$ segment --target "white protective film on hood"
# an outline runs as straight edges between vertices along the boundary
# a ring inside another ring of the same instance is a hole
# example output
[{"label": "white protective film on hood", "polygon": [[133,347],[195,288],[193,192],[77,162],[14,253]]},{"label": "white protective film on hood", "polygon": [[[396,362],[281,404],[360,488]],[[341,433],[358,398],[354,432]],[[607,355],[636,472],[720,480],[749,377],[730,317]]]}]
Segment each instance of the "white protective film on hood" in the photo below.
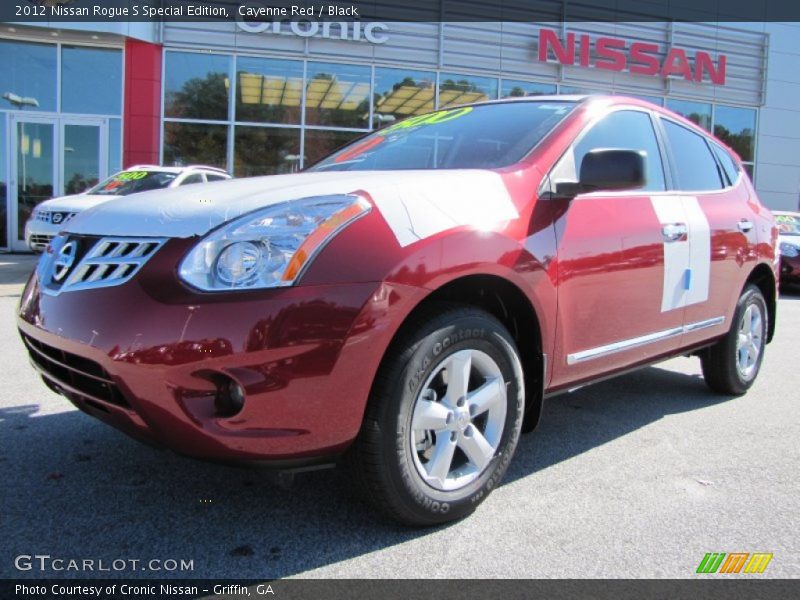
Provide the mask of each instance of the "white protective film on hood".
[{"label": "white protective film on hood", "polygon": [[494,172],[478,170],[388,171],[322,173],[318,172],[250,178],[152,191],[111,200],[81,213],[64,228],[68,233],[111,236],[153,236],[181,238],[203,235],[223,223],[253,210],[282,202],[315,196],[352,193],[363,190],[368,193],[391,228],[399,244],[403,246],[455,227],[469,225],[484,229],[518,217],[518,213],[500,176]]}]

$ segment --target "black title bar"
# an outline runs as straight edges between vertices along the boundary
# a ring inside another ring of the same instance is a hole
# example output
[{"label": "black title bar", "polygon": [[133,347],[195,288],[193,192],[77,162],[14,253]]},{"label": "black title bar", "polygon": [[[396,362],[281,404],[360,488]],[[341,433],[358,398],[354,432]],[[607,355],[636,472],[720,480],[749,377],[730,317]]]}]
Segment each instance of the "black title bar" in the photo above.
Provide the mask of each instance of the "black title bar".
[{"label": "black title bar", "polygon": [[101,599],[106,600],[172,600],[176,598],[193,599],[205,598],[271,600],[405,600],[421,598],[435,598],[439,600],[514,600],[591,598],[597,600],[697,600],[738,600],[761,599],[780,600],[799,597],[800,593],[800,580],[765,580],[758,578],[710,576],[699,580],[378,580],[277,580],[271,581],[179,579],[151,580],[125,579],[0,580],[0,597],[6,600],[29,598],[69,600]]},{"label": "black title bar", "polygon": [[156,22],[212,21],[233,22],[239,20],[262,21],[291,20],[347,21],[500,22],[554,22],[587,21],[625,22],[660,21],[719,22],[800,22],[800,3],[793,0],[481,0],[371,0],[354,2],[315,0],[286,1],[282,0],[3,0],[0,4],[0,21],[45,25],[75,22]]}]

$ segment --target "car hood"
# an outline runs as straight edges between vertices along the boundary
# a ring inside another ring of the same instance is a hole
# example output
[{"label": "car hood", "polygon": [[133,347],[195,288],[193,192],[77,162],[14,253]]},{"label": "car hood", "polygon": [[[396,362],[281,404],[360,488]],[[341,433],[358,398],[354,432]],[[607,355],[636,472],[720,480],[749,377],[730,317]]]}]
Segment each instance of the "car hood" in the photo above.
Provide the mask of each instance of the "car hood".
[{"label": "car hood", "polygon": [[54,198],[43,202],[37,205],[37,209],[58,212],[80,212],[97,205],[108,201],[114,196],[102,195],[77,194]]},{"label": "car hood", "polygon": [[381,213],[402,246],[445,230],[464,225],[487,226],[517,218],[518,213],[501,176],[495,172],[480,170],[320,172],[249,178],[139,193],[135,198],[121,197],[98,205],[84,212],[70,222],[65,229],[68,233],[94,235],[186,238],[204,234],[221,224],[253,210],[290,200],[325,195],[365,192]]}]

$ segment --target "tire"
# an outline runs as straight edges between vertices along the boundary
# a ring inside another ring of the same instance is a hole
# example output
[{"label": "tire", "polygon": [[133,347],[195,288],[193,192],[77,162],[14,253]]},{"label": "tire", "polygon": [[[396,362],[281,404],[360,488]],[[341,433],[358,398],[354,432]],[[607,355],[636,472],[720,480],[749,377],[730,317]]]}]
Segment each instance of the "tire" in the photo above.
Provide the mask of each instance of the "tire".
[{"label": "tire", "polygon": [[767,336],[768,311],[766,302],[760,290],[754,285],[748,284],[739,298],[729,332],[715,344],[701,353],[702,371],[707,385],[715,392],[728,395],[742,395],[749,389],[756,379],[763,359]]},{"label": "tire", "polygon": [[[459,519],[473,512],[500,482],[514,453],[520,434],[524,412],[524,387],[521,363],[513,340],[501,323],[488,313],[469,307],[451,304],[436,304],[424,310],[405,326],[387,353],[375,380],[360,433],[347,456],[348,466],[363,496],[387,516],[408,526],[429,526]],[[470,375],[457,377],[458,372]]]}]

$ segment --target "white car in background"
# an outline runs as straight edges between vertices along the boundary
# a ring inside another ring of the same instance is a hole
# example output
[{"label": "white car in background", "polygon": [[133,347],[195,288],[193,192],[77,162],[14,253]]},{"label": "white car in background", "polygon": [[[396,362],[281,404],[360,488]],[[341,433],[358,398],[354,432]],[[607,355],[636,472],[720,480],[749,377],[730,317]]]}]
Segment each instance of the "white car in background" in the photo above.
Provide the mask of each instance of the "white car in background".
[{"label": "white car in background", "polygon": [[42,252],[57,233],[79,212],[118,197],[156,189],[172,188],[190,184],[210,182],[231,179],[230,175],[223,170],[214,167],[197,165],[178,167],[165,167],[150,165],[137,165],[118,173],[80,194],[58,197],[42,202],[35,207],[25,227],[25,239],[29,248],[35,252]]},{"label": "white car in background", "polygon": [[779,234],[779,244],[781,260],[780,271],[781,284],[800,284],[800,212],[773,211]]}]

